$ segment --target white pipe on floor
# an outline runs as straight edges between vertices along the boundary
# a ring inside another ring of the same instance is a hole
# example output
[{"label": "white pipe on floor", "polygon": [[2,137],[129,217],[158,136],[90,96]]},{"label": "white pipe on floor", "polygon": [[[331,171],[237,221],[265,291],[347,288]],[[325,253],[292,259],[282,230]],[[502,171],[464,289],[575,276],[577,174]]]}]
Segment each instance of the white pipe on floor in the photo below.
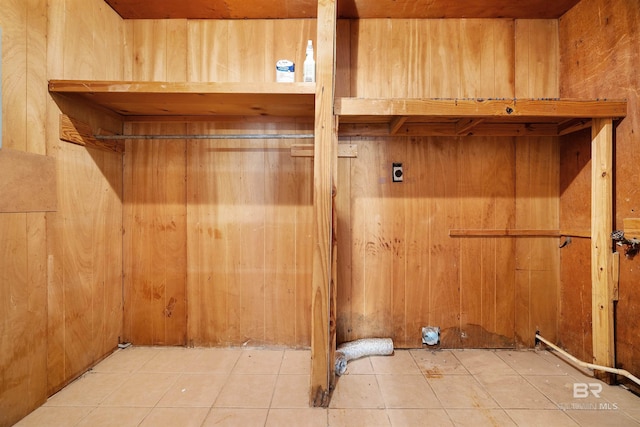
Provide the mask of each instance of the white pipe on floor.
[{"label": "white pipe on floor", "polygon": [[607,372],[623,376],[640,385],[640,379],[635,376],[629,372],[623,369],[613,368],[594,364],[585,362],[580,360],[575,357],[552,343],[536,333],[536,339],[544,343],[570,360],[580,366],[585,368]]},{"label": "white pipe on floor", "polygon": [[394,350],[392,338],[366,338],[344,343],[338,346],[335,355],[335,371],[336,375],[340,376],[346,371],[347,363],[348,361],[367,356],[382,355],[392,355]]}]

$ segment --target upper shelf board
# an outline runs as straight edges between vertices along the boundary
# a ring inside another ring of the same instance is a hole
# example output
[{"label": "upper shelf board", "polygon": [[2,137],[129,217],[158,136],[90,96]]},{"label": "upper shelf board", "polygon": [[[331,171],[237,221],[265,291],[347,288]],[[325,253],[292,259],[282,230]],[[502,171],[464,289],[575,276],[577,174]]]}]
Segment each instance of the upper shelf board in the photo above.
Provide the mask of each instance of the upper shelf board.
[{"label": "upper shelf board", "polygon": [[335,112],[339,117],[339,132],[341,136],[472,136],[555,136],[567,134],[589,127],[593,118],[621,119],[626,115],[626,100],[528,99],[385,99],[337,98],[335,104]]},{"label": "upper shelf board", "polygon": [[[334,112],[339,118],[339,135],[345,136],[554,136],[567,134],[589,127],[593,118],[619,119],[626,115],[626,100],[524,99],[423,99],[419,98],[397,99],[336,98]],[[300,117],[313,118],[315,105],[315,83],[259,83],[137,82],[50,80],[49,85],[50,92],[77,98],[120,114],[124,119],[132,121],[154,118],[161,120],[171,117],[188,117],[201,116],[212,120],[232,116]]]},{"label": "upper shelf board", "polygon": [[[337,17],[349,19],[388,18],[436,19],[447,18],[495,18],[528,19],[557,19],[580,1],[578,0],[518,0],[377,0],[337,0]],[[191,0],[187,2],[180,0],[104,0],[124,19],[165,19],[169,18],[188,19],[272,19],[315,18],[317,14],[318,0],[295,0],[281,1],[247,0],[241,2],[230,0]]]},{"label": "upper shelf board", "polygon": [[198,82],[142,82],[52,80],[48,83],[50,92],[76,97],[128,117],[145,116],[265,116],[314,117],[315,83],[220,83]]}]

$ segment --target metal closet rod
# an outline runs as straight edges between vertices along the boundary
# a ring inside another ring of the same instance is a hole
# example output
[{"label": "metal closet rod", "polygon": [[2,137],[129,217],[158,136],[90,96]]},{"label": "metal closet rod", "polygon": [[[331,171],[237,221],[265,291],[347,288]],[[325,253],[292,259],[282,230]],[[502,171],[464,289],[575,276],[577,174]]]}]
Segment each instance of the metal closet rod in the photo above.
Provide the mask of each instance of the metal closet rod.
[{"label": "metal closet rod", "polygon": [[138,139],[161,139],[165,140],[184,139],[266,139],[310,139],[314,138],[314,134],[219,134],[211,135],[201,134],[199,135],[95,135],[94,137],[99,140],[115,140]]}]

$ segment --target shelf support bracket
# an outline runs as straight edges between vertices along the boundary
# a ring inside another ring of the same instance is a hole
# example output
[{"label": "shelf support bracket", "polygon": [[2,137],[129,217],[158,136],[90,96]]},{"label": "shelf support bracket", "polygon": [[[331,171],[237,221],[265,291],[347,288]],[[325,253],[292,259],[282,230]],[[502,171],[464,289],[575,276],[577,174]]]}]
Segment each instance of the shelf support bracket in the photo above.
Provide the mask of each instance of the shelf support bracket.
[{"label": "shelf support bracket", "polygon": [[390,121],[389,126],[389,134],[391,135],[395,135],[404,124],[407,121],[408,117],[406,116],[396,116]]},{"label": "shelf support bracket", "polygon": [[456,133],[458,136],[463,135],[467,135],[476,126],[485,120],[481,118],[463,118],[456,123]]},{"label": "shelf support bracket", "polygon": [[[59,138],[63,141],[83,146],[95,148],[108,151],[112,151],[121,153],[124,152],[124,145],[122,141],[116,142],[105,142],[94,135],[94,133],[90,125],[64,114],[60,114],[59,128],[60,130]],[[101,135],[106,139],[112,139],[114,135]]]}]

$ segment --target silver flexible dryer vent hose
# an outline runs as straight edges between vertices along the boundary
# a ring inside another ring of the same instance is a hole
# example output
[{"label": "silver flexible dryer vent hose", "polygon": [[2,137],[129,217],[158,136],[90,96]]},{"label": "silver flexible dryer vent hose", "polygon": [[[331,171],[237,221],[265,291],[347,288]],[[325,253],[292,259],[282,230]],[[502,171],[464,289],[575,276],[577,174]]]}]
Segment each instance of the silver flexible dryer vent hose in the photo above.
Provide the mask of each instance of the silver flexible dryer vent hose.
[{"label": "silver flexible dryer vent hose", "polygon": [[344,343],[338,346],[336,350],[335,371],[337,376],[341,376],[346,370],[348,361],[367,356],[386,355],[392,355],[394,350],[392,338],[366,338]]}]

